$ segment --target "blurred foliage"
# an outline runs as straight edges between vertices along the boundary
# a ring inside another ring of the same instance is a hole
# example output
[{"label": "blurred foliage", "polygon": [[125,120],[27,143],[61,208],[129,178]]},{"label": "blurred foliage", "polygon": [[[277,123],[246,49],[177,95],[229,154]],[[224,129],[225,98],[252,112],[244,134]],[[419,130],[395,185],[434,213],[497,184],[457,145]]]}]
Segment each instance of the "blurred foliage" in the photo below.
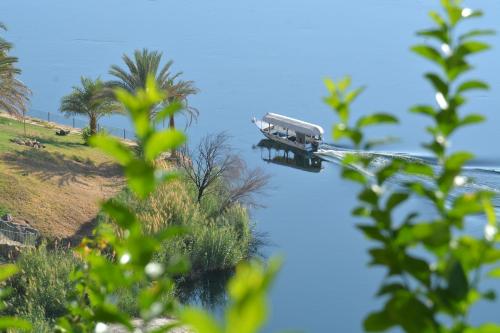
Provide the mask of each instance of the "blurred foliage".
[{"label": "blurred foliage", "polygon": [[[473,305],[481,300],[493,301],[496,297],[495,291],[482,289],[480,283],[488,267],[498,266],[500,255],[496,216],[491,200],[493,194],[486,191],[471,191],[464,187],[469,180],[461,174],[464,165],[474,157],[471,153],[463,151],[450,153],[448,149],[450,138],[461,127],[478,123],[485,119],[479,114],[462,115],[459,111],[466,102],[465,94],[472,90],[484,90],[489,86],[480,80],[462,79],[472,68],[469,57],[490,48],[476,37],[492,34],[490,30],[475,30],[458,34],[457,25],[483,14],[479,11],[463,7],[460,1],[442,0],[443,12],[430,12],[434,27],[417,33],[428,41],[413,47],[412,51],[433,63],[436,69],[424,75],[434,89],[436,105],[417,105],[410,110],[429,118],[433,124],[426,128],[432,139],[423,146],[439,160],[439,168],[397,158],[378,168],[372,178],[362,172],[372,161],[371,154],[351,154],[344,159],[342,177],[360,184],[362,188],[358,195],[359,205],[352,213],[368,222],[356,226],[375,244],[369,251],[370,265],[385,267],[386,275],[377,294],[385,303],[380,310],[370,313],[364,320],[364,330],[372,332],[386,331],[396,326],[407,332],[500,332],[500,326],[494,323],[472,328],[468,315]],[[326,84],[330,94],[325,100],[336,112],[340,120],[333,128],[333,139],[347,138],[358,148],[370,148],[370,144],[362,133],[366,126],[398,122],[394,116],[382,113],[361,117],[352,124],[351,105],[363,89],[350,89],[350,78],[345,78],[337,82],[327,79]],[[401,207],[412,197],[423,198],[433,204],[436,214],[431,218],[419,218],[419,212],[410,212],[401,220]],[[468,216],[482,214],[487,217],[483,235],[478,237],[464,233]],[[389,181],[393,175],[400,173],[410,175],[402,188],[391,188]],[[495,277],[500,269],[494,267],[489,275]]]},{"label": "blurred foliage", "polygon": [[279,260],[274,259],[269,262],[267,269],[257,262],[253,261],[238,266],[235,276],[230,281],[228,285],[229,300],[229,304],[225,311],[224,315],[225,323],[220,322],[211,316],[209,312],[199,309],[191,308],[187,308],[182,311],[180,315],[180,320],[197,333],[252,333],[259,332],[263,326],[267,318],[268,313],[267,292],[279,269],[281,264]]},{"label": "blurred foliage", "polygon": [[[143,216],[136,214],[129,202],[150,200],[158,188],[178,177],[175,171],[157,167],[157,158],[163,152],[178,148],[186,139],[183,133],[175,129],[157,130],[155,125],[182,108],[180,103],[171,104],[156,114],[154,120],[150,121],[150,109],[166,98],[158,89],[152,76],[145,87],[133,94],[121,89],[116,90],[116,96],[122,102],[132,118],[138,140],[141,146],[140,153],[136,153],[120,141],[105,134],[98,134],[90,138],[90,144],[103,150],[116,159],[124,169],[128,187],[135,198],[124,203],[112,198],[102,203],[102,210],[120,230],[105,223],[98,226],[94,239],[85,239],[82,243],[79,252],[83,265],[73,273],[72,279],[76,286],[76,295],[68,304],[69,315],[60,318],[58,330],[62,332],[105,332],[111,324],[118,324],[132,331],[137,329],[148,330],[148,324],[154,319],[174,316],[181,321],[155,328],[153,332],[164,332],[178,325],[188,325],[200,332],[212,332],[214,320],[201,310],[183,309],[172,296],[174,289],[173,277],[189,271],[189,262],[181,255],[174,253],[168,254],[168,260],[158,261],[156,255],[165,243],[174,242],[177,237],[191,233],[189,226],[171,225],[166,228],[148,228]],[[230,302],[227,312],[227,326],[231,332],[256,332],[264,322],[266,315],[266,292],[278,268],[277,262],[273,261],[267,270],[261,264],[254,262],[240,266],[230,284]],[[132,324],[130,313],[142,320],[139,329]]]}]

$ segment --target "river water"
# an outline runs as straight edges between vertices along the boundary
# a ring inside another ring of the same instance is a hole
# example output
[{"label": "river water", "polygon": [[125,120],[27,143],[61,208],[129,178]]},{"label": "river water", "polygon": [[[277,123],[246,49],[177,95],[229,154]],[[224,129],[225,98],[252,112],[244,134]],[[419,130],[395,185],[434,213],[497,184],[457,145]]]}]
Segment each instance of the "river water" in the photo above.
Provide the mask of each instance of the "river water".
[{"label": "river water", "polygon": [[[413,32],[430,24],[426,13],[439,2],[428,0],[309,0],[242,1],[98,0],[75,1],[59,0],[1,0],[0,19],[10,28],[7,38],[15,43],[15,51],[23,71],[22,78],[33,91],[32,108],[45,112],[57,112],[60,98],[78,83],[81,75],[109,79],[107,72],[111,64],[121,64],[121,55],[143,47],[164,51],[165,56],[175,60],[174,69],[184,72],[184,77],[195,81],[201,91],[190,103],[201,111],[198,122],[189,129],[190,139],[195,142],[205,134],[225,130],[232,135],[234,145],[252,167],[262,167],[272,175],[272,186],[263,200],[266,208],[253,212],[259,231],[267,233],[271,245],[263,249],[267,255],[278,253],[285,257],[285,265],[271,294],[272,316],[266,332],[289,328],[312,332],[361,332],[361,318],[380,304],[373,296],[383,273],[366,267],[368,243],[354,227],[355,221],[348,213],[355,203],[356,186],[339,179],[339,170],[334,158],[321,162],[321,169],[304,170],[304,160],[298,169],[269,162],[269,150],[256,146],[262,138],[250,122],[251,117],[276,112],[319,124],[329,132],[335,117],[322,101],[325,91],[322,81],[327,76],[337,78],[350,73],[356,85],[366,85],[368,89],[356,105],[355,112],[386,111],[399,115],[401,126],[371,131],[370,135],[391,134],[402,139],[385,150],[418,155],[424,153],[419,144],[423,140],[426,121],[406,111],[412,104],[431,101],[432,91],[422,79],[422,73],[431,66],[410,53],[407,49],[417,40]],[[495,170],[500,167],[499,139],[500,103],[498,92],[500,86],[499,37],[489,39],[496,49],[475,59],[478,65],[475,75],[491,83],[492,91],[473,94],[467,110],[482,110],[489,119],[488,123],[464,130],[453,141],[453,149],[473,149],[477,154],[478,182],[494,188],[500,187]],[[470,25],[499,29],[500,1],[479,0],[470,3],[486,10],[487,17]],[[474,312],[473,319],[479,321],[498,319],[498,306],[480,304]],[[128,127],[127,120],[116,116],[102,121],[104,125]],[[419,202],[412,207],[424,212],[430,210],[427,204]],[[474,228],[481,230],[482,219],[477,217]]]}]

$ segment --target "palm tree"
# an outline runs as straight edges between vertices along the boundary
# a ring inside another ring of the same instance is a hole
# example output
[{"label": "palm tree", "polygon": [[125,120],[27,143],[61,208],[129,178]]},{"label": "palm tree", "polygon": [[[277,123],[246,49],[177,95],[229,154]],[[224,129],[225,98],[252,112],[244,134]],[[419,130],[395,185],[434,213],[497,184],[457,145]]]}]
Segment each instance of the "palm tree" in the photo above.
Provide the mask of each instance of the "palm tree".
[{"label": "palm tree", "polygon": [[[29,100],[30,90],[17,78],[21,71],[17,68],[15,66],[18,61],[16,57],[9,56],[9,53],[12,48],[12,44],[0,37],[0,110],[3,110],[10,114],[18,116],[26,114]],[[6,30],[6,26],[0,23],[0,30]]]},{"label": "palm tree", "polygon": [[[168,61],[162,66],[160,66],[162,56],[161,52],[144,49],[141,51],[136,49],[133,60],[128,55],[124,54],[122,58],[127,68],[122,68],[116,65],[111,66],[109,73],[117,79],[109,82],[107,85],[113,88],[120,87],[132,93],[139,89],[145,89],[148,76],[153,75],[160,90],[165,91],[168,97],[164,102],[158,105],[151,112],[150,118],[153,118],[157,111],[162,107],[176,101],[185,103],[184,113],[188,116],[188,124],[198,117],[198,111],[194,108],[189,106],[187,102],[188,96],[198,93],[198,89],[194,87],[194,82],[181,80],[179,78],[183,72],[171,73],[172,60]],[[175,123],[174,116],[171,114],[169,123],[171,128],[175,127]]]},{"label": "palm tree", "polygon": [[91,134],[97,133],[97,124],[99,119],[103,116],[123,111],[121,107],[118,103],[111,99],[103,96],[102,92],[105,86],[104,82],[99,79],[94,80],[85,77],[81,77],[81,87],[74,86],[72,92],[62,98],[61,102],[60,111],[68,115],[74,115],[76,114],[89,116],[89,126]]}]

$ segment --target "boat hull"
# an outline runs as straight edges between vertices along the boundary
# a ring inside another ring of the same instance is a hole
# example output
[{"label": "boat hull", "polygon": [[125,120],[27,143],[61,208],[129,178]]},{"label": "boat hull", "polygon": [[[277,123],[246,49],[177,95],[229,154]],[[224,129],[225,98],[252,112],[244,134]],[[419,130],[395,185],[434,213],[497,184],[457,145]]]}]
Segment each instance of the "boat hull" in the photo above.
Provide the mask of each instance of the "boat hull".
[{"label": "boat hull", "polygon": [[267,138],[271,140],[294,148],[303,151],[312,151],[314,150],[313,146],[309,144],[309,145],[300,144],[286,139],[287,138],[282,138],[275,135],[270,134],[261,130],[259,131]]}]

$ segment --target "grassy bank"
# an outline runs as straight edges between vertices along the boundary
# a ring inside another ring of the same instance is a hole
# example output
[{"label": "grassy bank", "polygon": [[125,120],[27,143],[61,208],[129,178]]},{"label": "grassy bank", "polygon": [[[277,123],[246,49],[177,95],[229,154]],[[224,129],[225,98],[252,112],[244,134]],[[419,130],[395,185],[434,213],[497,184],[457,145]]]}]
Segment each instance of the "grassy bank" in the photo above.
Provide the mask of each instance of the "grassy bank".
[{"label": "grassy bank", "polygon": [[22,122],[6,117],[0,112],[0,208],[13,214],[16,219],[25,221],[46,236],[63,237],[71,237],[87,231],[98,212],[98,199],[115,195],[121,188],[121,175],[118,166],[98,150],[84,145],[80,135],[75,133],[64,136],[56,136],[54,128],[49,123],[26,124],[27,137],[36,139],[46,146],[40,150],[10,142],[12,138],[25,136]]}]

